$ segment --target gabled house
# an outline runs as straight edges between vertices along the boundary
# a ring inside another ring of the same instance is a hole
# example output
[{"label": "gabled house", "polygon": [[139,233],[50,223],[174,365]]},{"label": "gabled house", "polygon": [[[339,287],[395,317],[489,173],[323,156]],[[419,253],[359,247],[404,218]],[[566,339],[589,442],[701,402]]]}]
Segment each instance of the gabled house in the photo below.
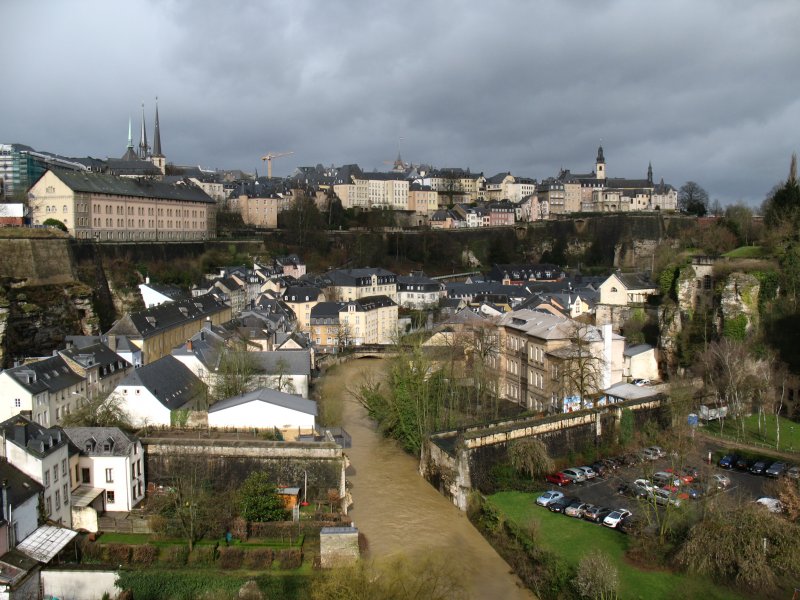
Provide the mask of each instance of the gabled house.
[{"label": "gabled house", "polygon": [[71,495],[68,440],[60,428],[46,428],[20,415],[18,415],[0,423],[0,451],[7,461],[43,486],[43,503],[44,517],[71,528]]},{"label": "gabled house", "polygon": [[[114,511],[129,511],[143,499],[146,488],[144,472],[144,455],[141,443],[135,436],[126,433],[116,427],[68,427],[64,432],[78,451],[78,461],[70,474],[81,496],[92,496],[91,490],[98,490],[102,493],[105,510]],[[86,520],[82,509],[91,508],[91,502],[84,507],[73,507],[73,523]],[[81,527],[93,531],[84,523]]]},{"label": "gabled house", "polygon": [[94,395],[101,396],[107,396],[116,386],[119,381],[133,368],[131,364],[109,348],[104,344],[99,342],[94,344],[79,347],[74,345],[58,353],[73,371],[86,380],[86,391],[84,400],[90,400]]},{"label": "gabled house", "polygon": [[39,514],[39,499],[44,490],[42,485],[3,457],[0,461],[0,505],[1,515],[3,521],[2,534],[0,534],[0,557],[13,548],[37,529]]},{"label": "gabled house", "polygon": [[308,399],[311,377],[312,355],[310,350],[281,350],[283,351],[259,352],[250,353],[256,373],[255,376],[256,386],[274,389]]},{"label": "gabled house", "polygon": [[622,306],[628,306],[646,303],[648,298],[659,293],[659,289],[653,282],[649,281],[639,274],[617,272],[610,275],[600,286],[600,304]]},{"label": "gabled house", "polygon": [[208,386],[186,366],[173,356],[166,356],[130,372],[119,384],[114,392],[120,399],[123,407],[135,425],[157,425],[170,426],[173,421],[173,411],[203,409],[208,401]]},{"label": "gabled house", "polygon": [[138,285],[145,307],[149,308],[178,300],[187,299],[188,294],[177,286],[173,285],[152,283],[149,277],[146,277],[145,282]]},{"label": "gabled house", "polygon": [[69,364],[60,354],[4,370],[0,375],[0,419],[7,419],[13,415],[24,414],[43,426],[48,426],[58,423],[62,416],[77,409],[79,399],[84,398],[87,391],[85,378],[71,369]]},{"label": "gabled house", "polygon": [[263,388],[242,395],[220,400],[209,408],[208,423],[210,427],[260,429],[280,429],[286,438],[314,432],[317,413],[317,402],[271,389]]},{"label": "gabled house", "polygon": [[397,297],[397,277],[395,273],[382,268],[360,268],[356,269],[336,269],[328,271],[324,277],[329,283],[326,288],[328,299],[341,302],[346,302],[370,296],[385,295],[395,301]]},{"label": "gabled house", "polygon": [[172,349],[184,342],[207,325],[218,325],[231,319],[231,307],[208,294],[160,305],[145,310],[127,314],[113,325],[107,333],[108,344],[111,349],[118,352],[117,347],[118,340],[123,337],[130,343],[138,348],[142,354],[142,364],[146,365],[168,355]]},{"label": "gabled house", "polygon": [[397,277],[398,304],[406,308],[419,309],[431,308],[437,306],[440,299],[446,295],[445,287],[442,283],[432,279],[424,274],[421,270],[405,275],[401,275]]}]

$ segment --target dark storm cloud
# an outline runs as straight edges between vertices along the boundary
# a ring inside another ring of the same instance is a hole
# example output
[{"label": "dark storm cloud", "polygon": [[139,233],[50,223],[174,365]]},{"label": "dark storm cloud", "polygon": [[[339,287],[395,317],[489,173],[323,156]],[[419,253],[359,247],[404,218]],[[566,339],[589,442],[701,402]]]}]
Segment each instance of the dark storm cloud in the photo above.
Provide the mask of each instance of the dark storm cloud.
[{"label": "dark storm cloud", "polygon": [[800,132],[800,84],[794,74],[800,53],[794,29],[800,18],[797,2],[684,1],[663,3],[624,0],[601,2],[410,2],[220,2],[216,1],[35,3],[13,0],[0,8],[6,31],[0,42],[6,60],[0,138],[70,155],[120,156],[124,151],[128,115],[138,130],[139,103],[144,100],[151,130],[154,95],[159,95],[163,146],[171,162],[253,170],[264,152],[293,150],[295,155],[275,161],[275,174],[287,174],[297,165],[358,162],[364,169],[385,168],[383,161],[394,159],[401,136],[404,159],[442,166],[462,166],[491,175],[501,170],[542,179],[563,167],[581,173],[592,169],[597,145],[602,139],[611,176],[643,177],[651,160],[657,176],[677,186],[690,179],[704,184],[714,199],[759,202],[776,181],[784,178]]}]

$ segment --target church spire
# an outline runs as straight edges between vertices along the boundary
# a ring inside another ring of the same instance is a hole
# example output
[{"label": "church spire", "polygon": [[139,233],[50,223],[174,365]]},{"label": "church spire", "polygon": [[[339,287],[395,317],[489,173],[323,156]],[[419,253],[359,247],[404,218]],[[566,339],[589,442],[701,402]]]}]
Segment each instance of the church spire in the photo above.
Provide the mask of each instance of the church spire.
[{"label": "church spire", "polygon": [[127,148],[132,150],[133,148],[132,135],[132,121],[130,117],[129,118],[128,137],[128,141]]},{"label": "church spire", "polygon": [[139,151],[139,157],[143,160],[147,158],[149,151],[149,147],[147,141],[144,106],[144,103],[142,103],[141,130],[140,134]]},{"label": "church spire", "polygon": [[653,174],[652,163],[649,163],[648,167],[647,176],[647,180],[652,186],[653,180]]},{"label": "church spire", "polygon": [[163,156],[162,154],[160,134],[160,129],[158,107],[158,99],[156,96],[155,119],[154,130],[153,153],[153,157],[159,157]]}]

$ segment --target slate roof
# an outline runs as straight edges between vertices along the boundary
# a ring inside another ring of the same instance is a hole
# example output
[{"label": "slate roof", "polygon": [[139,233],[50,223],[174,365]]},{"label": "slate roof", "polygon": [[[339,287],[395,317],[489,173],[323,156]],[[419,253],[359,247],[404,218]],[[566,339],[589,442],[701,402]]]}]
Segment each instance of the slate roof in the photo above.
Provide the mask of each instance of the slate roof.
[{"label": "slate roof", "polygon": [[371,279],[373,275],[377,276],[379,284],[391,284],[396,282],[396,274],[383,268],[358,268],[354,269],[335,269],[327,272],[325,276],[333,285],[340,286],[358,286],[371,285]]},{"label": "slate roof", "polygon": [[314,324],[318,324],[318,320],[325,319],[333,319],[334,321],[338,321],[338,315],[340,310],[343,305],[342,303],[326,301],[319,303],[311,309],[310,315],[311,323]]},{"label": "slate roof", "polygon": [[526,309],[521,309],[503,315],[498,322],[498,326],[506,326],[535,337],[543,339],[568,339],[573,335],[572,322],[565,318],[547,313]]},{"label": "slate roof", "polygon": [[160,284],[151,282],[149,283],[141,284],[173,300],[187,299],[189,296],[186,290],[176,285],[170,284]]},{"label": "slate roof", "polygon": [[[43,491],[43,486],[37,482],[3,458],[0,461],[0,481],[7,483],[6,491],[10,504],[15,507]],[[0,506],[0,513],[3,519],[7,519],[8,515],[2,514],[6,507]]]},{"label": "slate roof", "polygon": [[388,296],[382,295],[374,295],[365,297],[345,303],[345,306],[356,305],[356,312],[365,312],[391,306],[396,306],[395,302],[391,300]]},{"label": "slate roof", "polygon": [[269,375],[277,375],[282,367],[284,373],[288,375],[299,375],[310,376],[311,372],[311,358],[310,351],[306,350],[280,350],[269,352],[251,352],[247,355],[252,357],[256,370]]},{"label": "slate roof", "polygon": [[653,346],[646,344],[636,344],[638,345],[626,346],[622,355],[630,357],[645,353],[653,349]]},{"label": "slate roof", "polygon": [[512,174],[509,172],[502,172],[485,179],[487,184],[500,184],[504,181],[506,177],[510,176]]},{"label": "slate roof", "polygon": [[314,286],[292,285],[294,286],[287,287],[283,295],[284,302],[309,302],[316,301],[321,293],[320,289]]},{"label": "slate roof", "polygon": [[132,371],[117,385],[122,386],[143,386],[164,406],[170,410],[179,409],[183,406],[197,397],[203,395],[207,387],[205,383],[194,375],[192,371],[173,356],[168,355]]},{"label": "slate roof", "polygon": [[444,289],[444,285],[440,282],[432,279],[422,272],[415,272],[408,275],[401,275],[397,276],[397,287],[398,291],[439,291]]},{"label": "slate roof", "polygon": [[467,283],[454,282],[446,284],[447,294],[449,298],[473,298],[478,295],[504,295],[511,299],[524,299],[530,295],[530,291],[527,286],[513,285],[504,285],[498,282],[485,282]]},{"label": "slate roof", "polygon": [[189,321],[197,320],[217,313],[227,308],[224,303],[216,299],[210,293],[188,299],[166,303],[126,315],[112,326],[106,335],[123,335],[146,338]]},{"label": "slate roof", "polygon": [[315,416],[318,414],[317,409],[317,404],[314,400],[309,400],[290,394],[267,388],[262,388],[242,395],[236,396],[218,401],[209,408],[207,412],[212,413],[251,402],[262,402],[289,409],[299,412]]},{"label": "slate roof", "polygon": [[89,368],[95,366],[99,366],[100,377],[103,377],[119,370],[123,370],[131,366],[129,363],[103,343],[96,343],[91,345],[79,348],[75,346],[59,352],[64,356],[72,360],[85,368]]},{"label": "slate roof", "polygon": [[38,458],[42,458],[67,445],[67,439],[60,428],[56,427],[48,429],[20,414],[10,418],[0,424],[0,429],[7,440],[24,449]]},{"label": "slate roof", "polygon": [[80,453],[86,456],[100,457],[105,456],[129,456],[131,448],[139,440],[134,436],[123,431],[117,427],[65,427],[64,432],[72,443],[77,447]]},{"label": "slate roof", "polygon": [[74,192],[107,194],[112,195],[130,197],[142,197],[156,199],[186,201],[214,204],[216,202],[198,187],[191,185],[172,185],[157,180],[118,177],[113,175],[57,170],[52,172]]},{"label": "slate roof", "polygon": [[66,389],[81,382],[85,379],[73,371],[61,355],[47,358],[5,370],[5,372],[32,395],[48,392],[54,392]]},{"label": "slate roof", "polygon": [[211,330],[205,328],[191,337],[191,351],[188,342],[174,349],[171,353],[174,356],[194,356],[209,370],[216,370],[219,364],[220,358],[224,349],[225,341],[223,337]]},{"label": "slate roof", "polygon": [[494,264],[491,269],[487,274],[487,278],[493,281],[501,281],[507,277],[512,280],[520,281],[535,280],[545,280],[562,279],[565,275],[561,268],[552,264],[545,263],[541,264]]},{"label": "slate roof", "polygon": [[136,155],[131,155],[131,151],[129,148],[121,159],[109,158],[105,161],[107,170],[112,174],[116,176],[127,175],[133,175],[145,177],[160,177],[162,174],[159,168],[149,161],[139,159]]},{"label": "slate roof", "polygon": [[615,273],[616,276],[625,286],[627,290],[632,290],[653,289],[657,287],[653,282],[646,280],[642,275],[635,273]]}]

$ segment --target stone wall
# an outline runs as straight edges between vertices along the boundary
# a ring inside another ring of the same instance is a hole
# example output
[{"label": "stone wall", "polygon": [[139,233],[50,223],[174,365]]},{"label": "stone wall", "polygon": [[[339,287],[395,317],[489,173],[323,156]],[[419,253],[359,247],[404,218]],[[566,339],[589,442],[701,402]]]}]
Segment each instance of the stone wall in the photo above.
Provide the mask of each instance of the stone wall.
[{"label": "stone wall", "polygon": [[320,564],[322,568],[329,568],[349,564],[358,560],[360,555],[358,537],[358,529],[354,527],[324,527],[320,532]]},{"label": "stone wall", "polygon": [[[146,459],[145,466],[148,484],[168,485],[171,478],[175,476],[176,465],[187,455],[204,457],[210,470],[233,486],[240,484],[253,470],[265,471],[277,485],[292,486],[303,486],[307,475],[309,499],[326,498],[328,489],[337,489],[341,498],[346,498],[345,472],[347,460],[342,447],[334,443],[288,442],[265,441],[251,438],[242,440],[206,439],[185,439],[141,437]],[[342,501],[342,510],[346,512],[346,501]]]},{"label": "stone wall", "polygon": [[[113,599],[120,591],[115,584],[118,575],[116,571],[106,570],[70,570],[54,568],[41,571],[41,582],[44,596],[48,597],[65,599],[100,600],[107,594]],[[37,595],[29,597],[40,597]]]},{"label": "stone wall", "polygon": [[69,283],[77,280],[69,244],[67,239],[0,239],[0,278],[14,278],[28,285],[49,285]]},{"label": "stone wall", "polygon": [[566,456],[571,450],[580,451],[585,448],[608,444],[616,439],[622,410],[628,408],[634,412],[637,428],[648,420],[654,420],[666,428],[664,412],[665,397],[659,395],[651,398],[620,403],[572,413],[541,418],[528,418],[499,421],[484,426],[434,434],[427,443],[420,465],[420,473],[461,510],[466,510],[469,493],[474,489],[484,491],[493,465],[507,463],[508,444],[514,440],[535,436],[543,441],[552,457]]}]

